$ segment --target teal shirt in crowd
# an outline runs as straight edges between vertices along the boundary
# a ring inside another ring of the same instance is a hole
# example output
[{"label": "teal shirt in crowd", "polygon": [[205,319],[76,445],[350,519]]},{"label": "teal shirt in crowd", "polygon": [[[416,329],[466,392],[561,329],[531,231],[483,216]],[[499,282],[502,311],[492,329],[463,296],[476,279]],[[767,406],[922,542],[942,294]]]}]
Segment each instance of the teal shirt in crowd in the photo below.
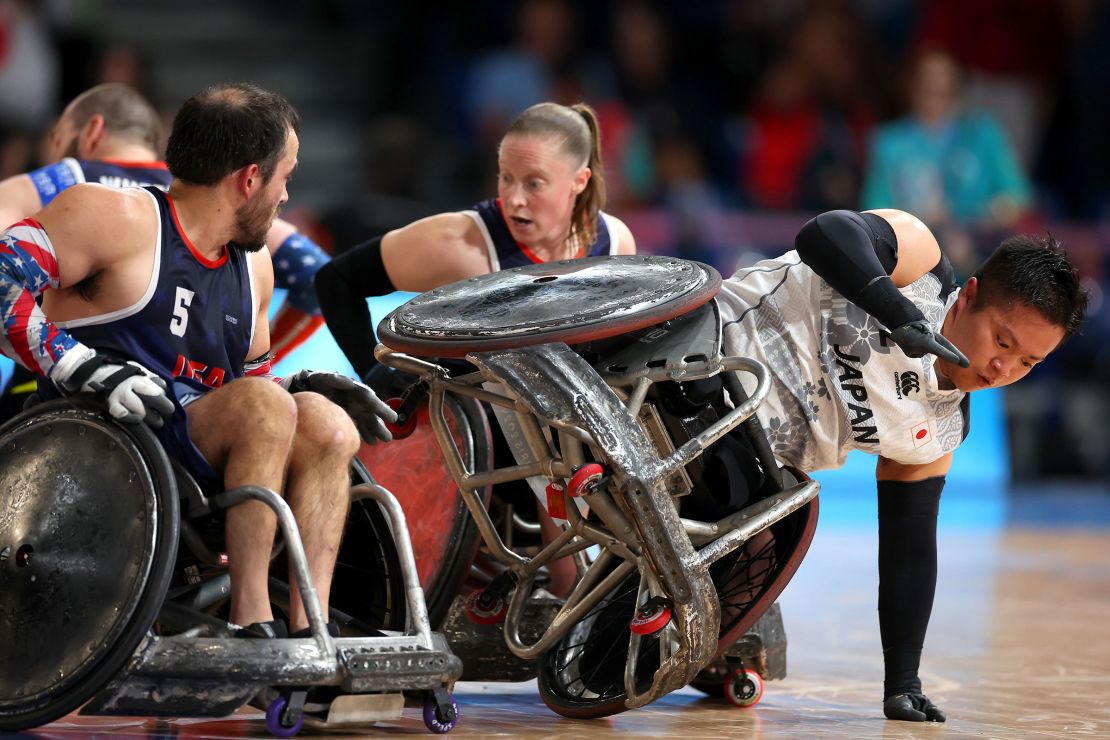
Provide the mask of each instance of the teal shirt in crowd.
[{"label": "teal shirt in crowd", "polygon": [[868,166],[862,196],[862,209],[895,208],[914,213],[928,219],[942,213],[952,220],[965,223],[988,219],[990,203],[999,196],[1009,196],[1020,207],[1028,206],[1031,189],[1028,179],[1018,163],[1006,135],[994,119],[984,113],[963,113],[932,128],[915,119],[906,118],[878,127],[871,136]]}]

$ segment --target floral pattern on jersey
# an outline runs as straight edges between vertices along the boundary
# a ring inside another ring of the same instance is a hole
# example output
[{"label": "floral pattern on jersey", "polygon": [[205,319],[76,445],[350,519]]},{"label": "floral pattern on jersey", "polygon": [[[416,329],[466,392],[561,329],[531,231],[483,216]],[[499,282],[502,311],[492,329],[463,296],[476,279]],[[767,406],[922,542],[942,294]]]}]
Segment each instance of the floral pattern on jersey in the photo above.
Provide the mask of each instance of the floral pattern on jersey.
[{"label": "floral pattern on jersey", "polygon": [[[771,417],[767,422],[769,440],[776,455],[790,463],[797,464],[804,458],[806,449],[812,442],[809,424],[817,420],[820,408],[812,398],[819,393],[819,386],[808,380],[798,360],[790,333],[784,323],[781,310],[774,295],[764,297],[764,305],[769,309],[755,314],[755,327],[764,350],[769,372],[777,379],[772,386],[782,416]],[[824,388],[826,397],[829,392]]]}]

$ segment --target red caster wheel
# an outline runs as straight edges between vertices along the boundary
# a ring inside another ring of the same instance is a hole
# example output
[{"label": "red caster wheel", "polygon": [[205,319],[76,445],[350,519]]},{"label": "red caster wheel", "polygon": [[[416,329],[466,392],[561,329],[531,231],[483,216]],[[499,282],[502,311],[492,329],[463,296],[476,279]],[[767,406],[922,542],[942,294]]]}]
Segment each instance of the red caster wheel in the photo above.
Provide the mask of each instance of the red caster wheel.
[{"label": "red caster wheel", "polygon": [[729,702],[738,707],[745,708],[753,706],[759,702],[763,694],[763,681],[758,673],[749,669],[735,669],[724,681],[724,695]]},{"label": "red caster wheel", "polygon": [[[391,433],[394,439],[403,439],[409,436],[415,431],[417,424],[417,418],[418,414],[414,411],[403,423],[385,423]],[[403,399],[399,398],[391,398],[386,400],[386,404],[395,411],[399,409],[403,403]]]},{"label": "red caster wheel", "polygon": [[603,467],[599,464],[595,463],[588,463],[579,467],[571,477],[567,487],[567,493],[572,497],[578,497],[585,493],[587,489],[603,477],[605,472]]},{"label": "red caster wheel", "polygon": [[507,605],[503,599],[489,596],[485,591],[475,591],[468,596],[465,603],[465,613],[472,622],[483,625],[492,625],[501,621],[507,610]]},{"label": "red caster wheel", "polygon": [[637,614],[630,623],[630,629],[633,633],[644,636],[655,634],[668,625],[672,617],[672,612],[666,604],[657,604],[653,606],[648,605]]}]

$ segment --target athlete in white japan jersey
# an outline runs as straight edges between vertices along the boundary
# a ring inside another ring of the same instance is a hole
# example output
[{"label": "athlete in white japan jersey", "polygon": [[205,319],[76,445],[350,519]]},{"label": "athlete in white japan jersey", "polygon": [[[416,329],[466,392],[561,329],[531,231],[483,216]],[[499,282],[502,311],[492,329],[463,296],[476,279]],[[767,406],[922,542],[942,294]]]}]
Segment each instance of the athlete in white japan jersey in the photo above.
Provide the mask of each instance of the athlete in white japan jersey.
[{"label": "athlete in white japan jersey", "polygon": [[[724,320],[723,342],[726,354],[753,357],[767,365],[773,388],[757,412],[777,459],[806,472],[842,466],[849,451],[856,448],[904,464],[928,464],[957,448],[969,430],[967,394],[941,388],[933,365],[934,355],[911,359],[892,343],[883,325],[835,291],[792,251],[777,258],[762,261],[725,279],[718,297]],[[935,269],[899,291],[921,310],[936,333],[957,294],[948,262],[944,257]],[[755,389],[753,376],[742,372],[738,375],[749,393]]]}]

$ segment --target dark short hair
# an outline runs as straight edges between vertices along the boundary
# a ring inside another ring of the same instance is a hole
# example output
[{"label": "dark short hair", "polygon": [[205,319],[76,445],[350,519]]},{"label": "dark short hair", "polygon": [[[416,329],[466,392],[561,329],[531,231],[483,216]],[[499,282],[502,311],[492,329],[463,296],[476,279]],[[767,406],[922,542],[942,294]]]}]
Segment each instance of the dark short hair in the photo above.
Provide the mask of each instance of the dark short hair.
[{"label": "dark short hair", "polygon": [[1043,236],[1020,234],[1006,239],[986,260],[975,273],[984,305],[1018,302],[1034,308],[1049,322],[1064,329],[1066,338],[1078,333],[1085,315],[1088,299],[1087,293],[1081,286],[1077,269],[1069,259],[1058,241],[1049,234]]},{"label": "dark short hair", "polygon": [[166,154],[167,167],[175,178],[197,185],[214,185],[227,175],[249,164],[258,164],[264,182],[269,180],[284,153],[289,131],[299,132],[299,114],[284,97],[248,83],[233,83],[210,87],[188,99],[175,116]]},{"label": "dark short hair", "polygon": [[162,121],[156,109],[140,94],[129,86],[118,83],[106,83],[89,89],[74,99],[67,108],[65,115],[76,129],[80,129],[95,115],[103,116],[106,133],[122,140],[141,144],[156,152],[160,148],[162,132]]}]

